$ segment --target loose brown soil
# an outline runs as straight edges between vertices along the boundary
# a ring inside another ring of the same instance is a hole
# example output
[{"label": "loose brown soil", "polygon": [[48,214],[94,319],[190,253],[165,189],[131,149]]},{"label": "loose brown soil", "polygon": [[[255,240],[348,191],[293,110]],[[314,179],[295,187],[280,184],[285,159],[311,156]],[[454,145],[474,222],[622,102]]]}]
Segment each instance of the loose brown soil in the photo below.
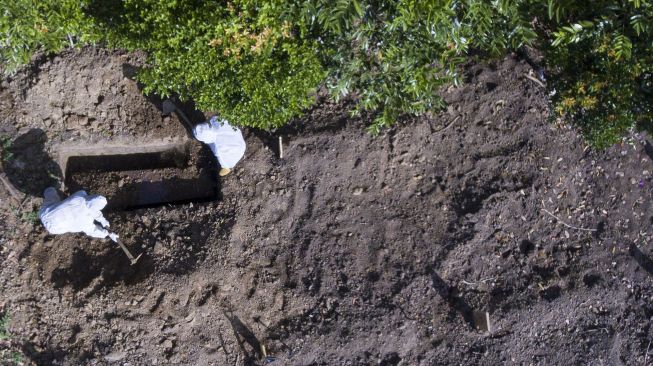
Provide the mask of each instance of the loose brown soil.
[{"label": "loose brown soil", "polygon": [[[263,365],[638,365],[653,362],[653,285],[652,237],[653,147],[640,134],[602,153],[587,149],[579,136],[561,122],[549,122],[545,90],[523,76],[531,70],[526,62],[511,57],[491,65],[469,67],[466,85],[442,92],[451,107],[436,116],[410,119],[374,138],[363,130],[370,117],[350,119],[346,103],[335,105],[322,100],[300,120],[273,135],[246,129],[247,153],[233,173],[219,180],[219,200],[106,212],[106,216],[128,247],[144,256],[134,267],[113,243],[72,234],[51,237],[33,218],[41,202],[40,191],[62,177],[55,162],[58,145],[65,144],[134,143],[188,135],[176,116],[163,116],[160,99],[143,97],[132,77],[140,57],[90,48],[36,61],[20,74],[0,83],[0,129],[14,144],[3,152],[3,169],[10,181],[28,196],[19,206],[1,185],[0,311],[10,314],[12,341],[1,346],[19,348],[26,363],[72,365]],[[95,181],[81,181],[94,194],[109,194],[117,182],[97,173]],[[492,325],[490,333],[474,329],[473,311],[488,311]],[[284,136],[284,159],[277,158],[277,135]],[[200,123],[204,116],[195,112],[190,118]]]}]

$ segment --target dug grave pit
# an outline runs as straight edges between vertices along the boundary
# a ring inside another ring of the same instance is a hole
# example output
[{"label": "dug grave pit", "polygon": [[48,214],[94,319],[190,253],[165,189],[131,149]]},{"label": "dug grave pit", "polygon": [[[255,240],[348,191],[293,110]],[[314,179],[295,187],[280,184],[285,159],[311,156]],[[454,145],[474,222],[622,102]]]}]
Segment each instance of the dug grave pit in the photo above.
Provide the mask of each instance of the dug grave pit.
[{"label": "dug grave pit", "polygon": [[165,204],[178,204],[209,201],[218,199],[217,164],[215,158],[207,147],[194,140],[181,142],[140,146],[126,145],[103,146],[92,148],[72,148],[62,149],[60,164],[64,173],[65,194],[71,194],[79,190],[84,190],[91,194],[99,194],[107,197],[109,210],[127,210],[158,206]]}]

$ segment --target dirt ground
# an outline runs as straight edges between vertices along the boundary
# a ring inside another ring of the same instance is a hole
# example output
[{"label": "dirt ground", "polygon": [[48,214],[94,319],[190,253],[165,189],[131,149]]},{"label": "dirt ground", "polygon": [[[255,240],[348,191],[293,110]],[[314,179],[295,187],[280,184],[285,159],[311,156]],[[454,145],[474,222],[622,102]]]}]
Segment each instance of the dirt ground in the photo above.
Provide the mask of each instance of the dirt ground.
[{"label": "dirt ground", "polygon": [[[145,254],[134,267],[115,244],[74,234],[49,236],[35,217],[42,189],[62,179],[56,152],[64,145],[134,144],[187,138],[187,132],[175,115],[164,116],[160,99],[144,97],[133,77],[141,56],[89,48],[52,57],[40,57],[21,73],[0,82],[0,128],[3,138],[2,167],[8,179],[27,196],[21,204],[13,203],[7,189],[0,185],[0,312],[8,314],[11,339],[0,344],[21,351],[24,364],[51,365],[653,365],[653,248],[652,241],[653,148],[644,136],[635,134],[625,143],[600,153],[587,148],[578,134],[560,121],[549,121],[546,91],[525,76],[532,67],[514,56],[490,65],[468,67],[464,86],[443,91],[450,108],[436,116],[408,119],[375,138],[363,130],[370,117],[348,118],[347,103],[335,105],[322,100],[300,120],[274,133],[244,130],[248,152],[232,174],[218,181],[219,200],[106,212],[113,228],[133,252]],[[473,312],[489,312],[491,331],[476,330]],[[206,117],[187,106],[191,119],[197,124]],[[277,136],[283,136],[284,158],[279,160]],[[106,191],[113,189],[116,180],[107,180]],[[103,194],[101,182],[91,193]]]}]

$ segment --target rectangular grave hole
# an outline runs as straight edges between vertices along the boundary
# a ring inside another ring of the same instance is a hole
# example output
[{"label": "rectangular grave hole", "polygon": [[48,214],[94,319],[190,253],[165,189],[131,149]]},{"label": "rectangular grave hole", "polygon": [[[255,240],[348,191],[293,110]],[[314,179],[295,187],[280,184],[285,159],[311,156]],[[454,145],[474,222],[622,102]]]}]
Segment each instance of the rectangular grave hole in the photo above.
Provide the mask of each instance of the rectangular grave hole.
[{"label": "rectangular grave hole", "polygon": [[126,154],[68,156],[65,172],[65,182],[67,193],[71,194],[79,190],[84,190],[91,194],[99,194],[108,198],[107,210],[130,210],[149,207],[154,207],[166,204],[183,204],[191,202],[203,202],[216,200],[218,196],[218,184],[214,164],[203,149],[181,149],[175,148],[162,151]]}]

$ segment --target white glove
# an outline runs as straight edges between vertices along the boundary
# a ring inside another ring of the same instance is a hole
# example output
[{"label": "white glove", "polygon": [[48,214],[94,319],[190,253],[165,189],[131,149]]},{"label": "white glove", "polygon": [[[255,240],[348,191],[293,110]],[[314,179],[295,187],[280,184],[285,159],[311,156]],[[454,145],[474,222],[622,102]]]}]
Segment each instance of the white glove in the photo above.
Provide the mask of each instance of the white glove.
[{"label": "white glove", "polygon": [[99,222],[104,228],[109,228],[110,226],[109,222],[104,217],[100,216],[100,217],[95,219],[95,221]]}]

